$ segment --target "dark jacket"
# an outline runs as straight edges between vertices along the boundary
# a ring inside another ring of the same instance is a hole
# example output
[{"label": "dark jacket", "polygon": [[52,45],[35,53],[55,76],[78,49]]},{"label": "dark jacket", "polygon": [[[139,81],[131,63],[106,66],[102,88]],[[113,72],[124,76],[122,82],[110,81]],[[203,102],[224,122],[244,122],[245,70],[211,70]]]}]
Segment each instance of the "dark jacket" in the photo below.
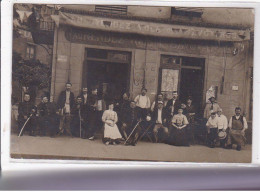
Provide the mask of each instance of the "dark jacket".
[{"label": "dark jacket", "polygon": [[36,112],[36,105],[35,107],[33,103],[29,101],[30,102],[27,102],[23,101],[25,102],[20,102],[18,106],[18,113],[20,118],[24,116],[30,116],[31,113],[33,113],[32,110],[33,108]]},{"label": "dark jacket", "polygon": [[[158,117],[158,108],[155,108],[153,112],[151,113],[152,119],[152,121],[156,122],[156,121]],[[162,110],[162,119],[161,117],[162,123],[164,119],[167,119],[167,111],[165,107],[163,107]]]},{"label": "dark jacket", "polygon": [[130,109],[130,101],[128,100],[122,100],[119,104],[118,110],[116,109],[117,110],[113,109],[117,112],[119,120],[121,121],[121,118],[126,116],[128,109]]},{"label": "dark jacket", "polygon": [[126,123],[129,126],[135,125],[137,123],[139,116],[138,117],[138,112],[136,108],[133,108],[129,107],[126,111],[126,115],[125,113],[121,118],[122,123]]},{"label": "dark jacket", "polygon": [[52,116],[55,115],[56,111],[55,104],[54,104],[51,102],[43,103],[42,101],[38,106],[37,110],[40,117],[48,116]]},{"label": "dark jacket", "polygon": [[88,106],[84,106],[82,102],[79,106],[77,105],[79,104],[75,103],[72,108],[71,113],[73,117],[77,117],[79,116],[79,112],[80,110],[80,115],[82,119],[86,120],[87,114],[87,110]]},{"label": "dark jacket", "polygon": [[84,98],[84,94],[82,93],[81,92],[80,97],[82,98],[82,102],[84,106],[85,105],[89,103],[89,98],[90,94],[87,94],[87,100],[86,104],[84,103],[85,99]]},{"label": "dark jacket", "polygon": [[[60,109],[64,108],[66,100],[66,91],[62,91],[59,96],[57,103],[58,109]],[[73,92],[70,92],[70,106],[72,109],[74,102],[74,96]]]},{"label": "dark jacket", "polygon": [[[172,99],[168,101],[165,108],[166,108],[167,114],[168,119],[172,117],[174,115],[171,115],[171,108],[173,105],[173,101]],[[178,112],[178,108],[182,107],[181,106],[181,103],[177,98],[174,104],[174,113],[172,114],[177,114]]]}]

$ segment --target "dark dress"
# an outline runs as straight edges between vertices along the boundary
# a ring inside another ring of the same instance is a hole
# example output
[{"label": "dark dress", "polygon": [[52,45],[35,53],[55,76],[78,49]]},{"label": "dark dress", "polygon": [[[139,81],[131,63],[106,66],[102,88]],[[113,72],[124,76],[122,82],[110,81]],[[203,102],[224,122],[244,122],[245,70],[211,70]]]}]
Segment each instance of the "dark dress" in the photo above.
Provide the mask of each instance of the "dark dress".
[{"label": "dark dress", "polygon": [[[171,126],[171,133],[170,140],[171,138],[170,144],[177,146],[189,146],[189,142],[187,132],[187,126],[181,129],[178,129],[172,125]],[[173,116],[172,123],[180,127],[184,125],[188,125],[188,121],[185,115],[179,115],[177,114]]]},{"label": "dark dress", "polygon": [[186,109],[185,107],[183,114],[186,116],[189,123],[189,125],[187,127],[188,134],[190,141],[192,141],[194,144],[194,138],[195,122],[195,115],[190,115],[190,113],[195,113],[195,109],[194,105],[186,105]]},{"label": "dark dress", "polygon": [[51,102],[44,103],[42,102],[38,105],[39,125],[39,135],[43,135],[54,136],[57,132],[57,118],[55,104]]}]

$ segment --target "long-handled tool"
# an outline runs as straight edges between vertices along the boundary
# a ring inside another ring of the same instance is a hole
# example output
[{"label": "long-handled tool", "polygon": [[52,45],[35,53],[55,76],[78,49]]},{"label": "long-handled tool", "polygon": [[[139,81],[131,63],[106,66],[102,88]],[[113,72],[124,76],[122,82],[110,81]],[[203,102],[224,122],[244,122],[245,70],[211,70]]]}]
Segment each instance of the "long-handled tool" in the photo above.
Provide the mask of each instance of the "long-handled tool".
[{"label": "long-handled tool", "polygon": [[79,108],[79,113],[80,125],[80,139],[81,137],[82,128],[81,123],[82,125],[81,120],[81,112]]},{"label": "long-handled tool", "polygon": [[137,127],[141,121],[140,119],[135,126],[130,134],[126,140],[124,144],[126,144],[129,139],[134,132]]},{"label": "long-handled tool", "polygon": [[20,131],[19,135],[17,136],[20,137],[26,125],[32,116],[32,113],[27,119],[24,124]]}]

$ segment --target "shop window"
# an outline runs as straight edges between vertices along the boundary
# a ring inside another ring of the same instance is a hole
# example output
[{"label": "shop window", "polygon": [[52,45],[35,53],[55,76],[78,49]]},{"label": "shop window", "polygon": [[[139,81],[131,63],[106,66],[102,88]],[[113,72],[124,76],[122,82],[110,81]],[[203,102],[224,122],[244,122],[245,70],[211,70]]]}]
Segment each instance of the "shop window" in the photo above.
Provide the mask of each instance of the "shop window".
[{"label": "shop window", "polygon": [[127,15],[127,6],[121,5],[96,5],[95,7],[95,11],[101,13],[103,13],[111,15]]},{"label": "shop window", "polygon": [[26,58],[31,59],[35,59],[35,46],[30,44],[27,45],[26,54]]}]

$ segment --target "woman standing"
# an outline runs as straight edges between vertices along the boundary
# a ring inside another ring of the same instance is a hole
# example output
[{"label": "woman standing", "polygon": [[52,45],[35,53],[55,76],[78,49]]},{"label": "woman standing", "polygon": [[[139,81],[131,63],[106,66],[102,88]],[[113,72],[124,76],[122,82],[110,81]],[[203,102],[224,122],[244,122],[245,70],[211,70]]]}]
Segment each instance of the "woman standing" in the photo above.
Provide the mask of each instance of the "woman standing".
[{"label": "woman standing", "polygon": [[114,105],[113,102],[109,102],[108,105],[108,110],[105,110],[102,117],[102,121],[104,124],[104,141],[106,145],[112,144],[114,145],[119,143],[119,139],[123,138],[122,137],[116,124],[118,120],[118,118],[117,113],[112,109],[114,109]]},{"label": "woman standing", "polygon": [[181,108],[178,109],[178,114],[175,114],[172,119],[172,135],[173,145],[180,146],[189,146],[189,143],[187,135],[187,125],[189,124],[186,116],[184,115],[183,114],[183,109]]}]

